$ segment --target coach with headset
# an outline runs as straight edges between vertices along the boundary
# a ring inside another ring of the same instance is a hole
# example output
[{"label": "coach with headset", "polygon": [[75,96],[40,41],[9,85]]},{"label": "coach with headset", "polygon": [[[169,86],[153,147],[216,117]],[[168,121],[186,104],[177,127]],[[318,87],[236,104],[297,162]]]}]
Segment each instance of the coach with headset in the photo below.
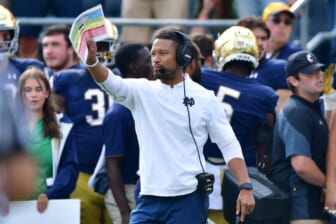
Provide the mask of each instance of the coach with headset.
[{"label": "coach with headset", "polygon": [[237,214],[243,222],[246,215],[253,211],[255,204],[252,188],[243,157],[241,148],[234,133],[218,100],[212,91],[207,90],[191,80],[185,70],[191,59],[190,50],[191,42],[185,34],[177,31],[163,31],[155,36],[151,51],[152,62],[157,80],[151,81],[144,79],[123,79],[98,62],[96,55],[97,48],[95,42],[88,40],[88,53],[87,66],[91,74],[98,84],[113,97],[115,101],[129,108],[133,115],[140,148],[139,172],[141,185],[140,194],[137,207],[132,211],[130,224],[141,223],[206,223],[208,206],[208,194],[212,192],[213,175],[205,172],[205,160],[203,154],[203,147],[208,137],[218,145],[228,165],[241,185],[241,189],[237,201]]}]

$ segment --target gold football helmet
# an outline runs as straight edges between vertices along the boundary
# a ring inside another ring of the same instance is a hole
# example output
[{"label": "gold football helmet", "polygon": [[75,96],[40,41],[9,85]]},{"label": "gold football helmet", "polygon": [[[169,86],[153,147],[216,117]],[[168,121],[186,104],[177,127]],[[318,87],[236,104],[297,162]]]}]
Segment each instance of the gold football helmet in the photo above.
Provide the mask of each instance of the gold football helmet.
[{"label": "gold football helmet", "polygon": [[[0,33],[3,37],[3,41],[1,42],[0,43],[0,60],[2,60],[9,57],[9,56],[14,54],[17,50],[18,46],[18,41],[19,27],[17,22],[15,18],[11,12],[6,8],[1,5],[0,6]],[[6,35],[5,31],[9,31]]]},{"label": "gold football helmet", "polygon": [[213,56],[217,66],[218,70],[222,70],[225,64],[231,61],[246,61],[251,63],[255,69],[258,65],[258,57],[259,53],[256,39],[252,31],[247,28],[239,26],[232,26],[224,31],[218,38],[215,42],[214,47]]},{"label": "gold football helmet", "polygon": [[117,27],[109,20],[105,18],[105,24],[108,36],[108,37],[101,41],[97,42],[97,57],[100,62],[106,66],[110,66],[114,64],[114,56],[120,45],[120,43],[118,40],[119,35]]}]

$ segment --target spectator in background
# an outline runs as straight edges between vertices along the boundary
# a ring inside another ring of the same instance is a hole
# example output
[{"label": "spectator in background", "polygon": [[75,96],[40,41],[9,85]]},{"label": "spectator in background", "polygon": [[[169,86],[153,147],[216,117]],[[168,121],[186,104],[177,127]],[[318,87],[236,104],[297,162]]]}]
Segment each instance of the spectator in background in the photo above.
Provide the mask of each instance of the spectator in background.
[{"label": "spectator in background", "polygon": [[[214,11],[217,1],[215,0],[199,0],[197,4],[198,9],[197,10],[196,15],[196,19],[203,20],[207,20],[211,19],[212,15],[213,10]],[[208,28],[207,28],[203,26],[199,26],[195,27],[192,27],[190,31],[190,34],[197,33],[205,33],[209,32]]]},{"label": "spectator in background", "polygon": [[197,45],[200,50],[201,54],[204,58],[204,63],[202,64],[202,68],[206,68],[210,69],[214,67],[214,61],[212,55],[214,47],[214,41],[212,35],[208,34],[200,33],[192,33],[189,35],[191,40],[192,41]]},{"label": "spectator in background", "polygon": [[302,49],[301,47],[293,44],[289,42],[289,38],[292,32],[293,28],[293,20],[295,19],[295,15],[290,11],[290,7],[286,4],[282,2],[270,2],[265,8],[262,15],[262,18],[265,22],[267,26],[270,30],[270,37],[267,51],[266,58],[281,59],[286,59],[293,53],[298,51]]},{"label": "spectator in background", "polygon": [[[114,224],[129,224],[130,213],[135,207],[135,185],[138,178],[137,171],[138,171],[139,149],[137,138],[135,131],[134,121],[131,113],[127,108],[117,103],[114,103],[104,118],[103,128],[104,140],[106,152],[106,167],[107,175],[109,180],[110,188],[105,196],[105,203]],[[123,78],[142,78],[153,79],[153,68],[151,62],[151,56],[148,48],[141,44],[127,44],[118,49],[115,55],[115,65],[120,71]]]},{"label": "spectator in background", "polygon": [[[196,19],[202,20],[219,19],[230,19],[235,18],[234,12],[233,9],[233,0],[194,0],[198,2],[194,4],[198,5],[197,6],[196,16],[191,17],[193,18],[196,17]],[[222,31],[221,28],[210,28],[203,26],[197,26],[193,27],[192,27],[189,33],[191,34],[196,33],[209,33],[212,35],[216,35]]]},{"label": "spectator in background", "polygon": [[[187,19],[188,17],[190,0],[168,0],[170,1],[162,0],[122,0],[122,18],[147,18],[170,19]],[[151,27],[141,26],[124,26],[122,30],[122,41],[125,42],[141,43],[148,46],[151,40],[151,34],[153,31]]]},{"label": "spectator in background", "polygon": [[0,5],[0,66],[0,73],[1,86],[4,88],[14,97],[16,93],[16,87],[20,76],[25,70],[29,66],[36,66],[43,69],[44,66],[42,62],[35,59],[20,59],[15,57],[15,54],[19,45],[18,44],[19,27],[17,22],[15,18],[11,12],[6,8]]},{"label": "spectator in background", "polygon": [[[273,0],[235,0],[235,5],[237,9],[237,15],[240,19],[245,17],[252,16],[261,16],[265,7],[270,3],[275,1]],[[283,0],[280,2],[287,3],[287,0]]]},{"label": "spectator in background", "polygon": [[[23,0],[10,0],[10,8],[13,13],[16,17],[45,17],[49,16],[64,17],[75,17],[83,11],[82,2],[80,1],[58,0],[33,0],[29,1]],[[25,57],[38,58],[38,38],[43,26],[31,26],[25,25],[21,27],[19,39],[19,48],[18,57]]]},{"label": "spectator in background", "polygon": [[[37,209],[41,214],[48,208],[48,199],[68,199],[75,188],[78,175],[78,164],[76,148],[74,140],[74,130],[71,123],[58,123],[52,98],[52,94],[49,82],[44,72],[36,67],[30,67],[20,77],[17,96],[18,103],[24,108],[24,113],[29,131],[29,146],[30,152],[37,163],[38,175],[33,194],[28,199],[37,199]],[[22,198],[14,198],[17,200]]]},{"label": "spectator in background", "polygon": [[318,62],[316,56],[308,51],[299,51],[290,56],[286,64],[286,71],[289,87],[293,93],[288,99],[277,117],[274,133],[272,155],[272,162],[269,177],[274,183],[289,194],[290,202],[289,200],[290,212],[289,217],[290,223],[327,223],[327,215],[324,210],[324,204],[325,196],[323,190],[326,186],[326,159],[328,143],[328,126],[321,109],[321,105],[319,100],[324,87],[323,82],[323,75],[321,71],[323,65]]},{"label": "spectator in background", "polygon": [[122,0],[79,0],[81,1],[83,6],[83,10],[85,10],[95,6],[99,4],[102,4],[102,7],[104,12],[104,16],[107,17],[120,17],[121,15],[121,6]]}]

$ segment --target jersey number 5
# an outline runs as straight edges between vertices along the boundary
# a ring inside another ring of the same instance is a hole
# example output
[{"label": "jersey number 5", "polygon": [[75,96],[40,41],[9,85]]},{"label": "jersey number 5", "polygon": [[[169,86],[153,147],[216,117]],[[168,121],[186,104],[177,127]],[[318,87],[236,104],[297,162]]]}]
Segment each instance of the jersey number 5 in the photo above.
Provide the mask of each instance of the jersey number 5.
[{"label": "jersey number 5", "polygon": [[224,110],[230,122],[234,112],[234,110],[231,104],[224,102],[226,96],[229,96],[235,99],[239,99],[240,95],[240,92],[231,88],[224,86],[219,86],[219,88],[216,95],[222,104],[224,108]]}]

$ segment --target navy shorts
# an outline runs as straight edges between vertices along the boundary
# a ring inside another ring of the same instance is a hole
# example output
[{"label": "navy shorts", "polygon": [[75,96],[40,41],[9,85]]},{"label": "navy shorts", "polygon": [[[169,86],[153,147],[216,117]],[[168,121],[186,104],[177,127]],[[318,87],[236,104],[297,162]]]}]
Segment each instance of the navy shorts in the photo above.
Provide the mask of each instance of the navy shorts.
[{"label": "navy shorts", "polygon": [[140,195],[138,199],[138,203],[135,209],[132,211],[131,216],[130,224],[185,224],[189,223],[196,224],[202,224],[206,223],[208,211],[209,201],[208,197],[203,198],[198,191],[193,192],[193,193],[181,196],[173,197],[144,196]]},{"label": "navy shorts", "polygon": [[321,201],[321,189],[317,187],[311,187],[305,184],[301,184],[297,182],[295,185],[292,185],[290,194],[291,200],[291,220],[312,219],[327,219],[327,214],[323,210],[324,205]]}]

